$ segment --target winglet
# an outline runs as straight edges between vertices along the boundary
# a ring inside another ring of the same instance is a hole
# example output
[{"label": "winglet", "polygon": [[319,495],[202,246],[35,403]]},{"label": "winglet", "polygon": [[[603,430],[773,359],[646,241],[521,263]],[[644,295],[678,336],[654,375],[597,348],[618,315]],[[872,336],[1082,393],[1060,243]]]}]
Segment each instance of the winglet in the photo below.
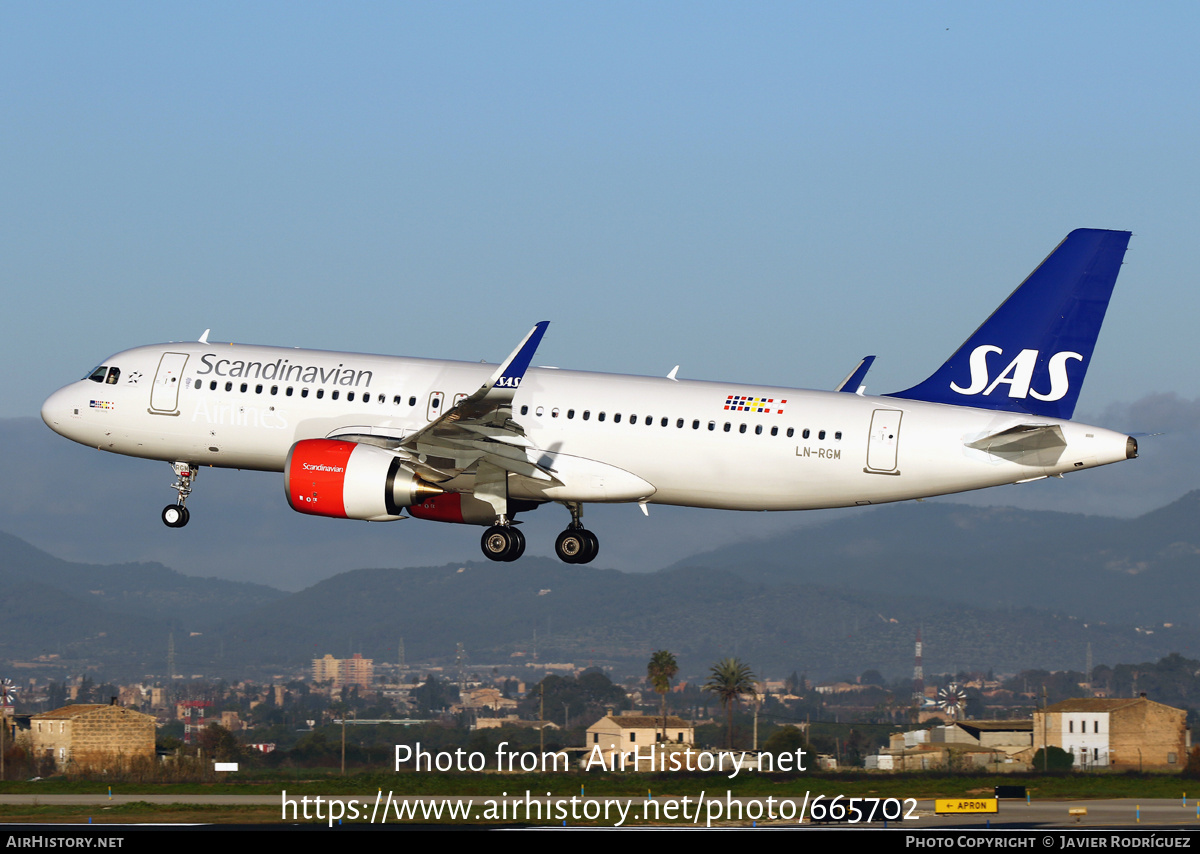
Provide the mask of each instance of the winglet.
[{"label": "winglet", "polygon": [[199,343],[208,344],[208,336],[211,330],[207,328],[202,335],[198,340]]},{"label": "winglet", "polygon": [[863,381],[872,364],[876,357],[872,355],[863,358],[852,371],[834,390],[837,392],[856,393],[860,390]]},{"label": "winglet", "polygon": [[532,329],[517,347],[499,367],[489,380],[480,388],[488,398],[503,396],[511,399],[519,387],[550,321],[541,321]]}]

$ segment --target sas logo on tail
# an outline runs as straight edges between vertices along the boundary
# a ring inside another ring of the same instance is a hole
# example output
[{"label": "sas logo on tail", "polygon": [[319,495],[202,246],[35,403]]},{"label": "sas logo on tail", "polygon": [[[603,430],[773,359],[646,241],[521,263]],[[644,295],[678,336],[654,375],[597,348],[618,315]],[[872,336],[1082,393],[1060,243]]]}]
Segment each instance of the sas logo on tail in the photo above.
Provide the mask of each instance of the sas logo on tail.
[{"label": "sas logo on tail", "polygon": [[1008,385],[1008,397],[1022,399],[1031,396],[1039,400],[1050,402],[1062,399],[1070,389],[1065,365],[1069,360],[1084,361],[1081,354],[1069,351],[1055,353],[1049,360],[1047,367],[1051,386],[1047,393],[1031,388],[1034,370],[1039,359],[1039,350],[1023,349],[994,380],[990,378],[986,357],[990,353],[1003,354],[1002,348],[992,345],[981,345],[973,350],[970,356],[971,383],[966,389],[951,381],[950,387],[954,392],[964,395],[989,395],[1001,384]]}]

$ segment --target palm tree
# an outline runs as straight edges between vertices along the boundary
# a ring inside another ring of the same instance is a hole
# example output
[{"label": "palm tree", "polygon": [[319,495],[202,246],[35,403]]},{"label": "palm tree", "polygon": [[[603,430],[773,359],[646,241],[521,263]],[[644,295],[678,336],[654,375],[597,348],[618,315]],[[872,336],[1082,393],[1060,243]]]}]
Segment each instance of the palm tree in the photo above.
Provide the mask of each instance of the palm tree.
[{"label": "palm tree", "polygon": [[666,720],[665,697],[670,688],[671,680],[677,675],[678,669],[677,662],[673,654],[666,650],[660,650],[653,653],[647,667],[647,677],[655,692],[659,693],[661,698],[662,732],[661,741],[665,743],[667,739],[665,718]]},{"label": "palm tree", "polygon": [[703,689],[717,695],[726,711],[727,723],[727,740],[729,749],[733,747],[733,708],[743,694],[756,694],[755,681],[756,677],[747,664],[736,658],[728,658],[719,662],[711,668],[709,678]]}]

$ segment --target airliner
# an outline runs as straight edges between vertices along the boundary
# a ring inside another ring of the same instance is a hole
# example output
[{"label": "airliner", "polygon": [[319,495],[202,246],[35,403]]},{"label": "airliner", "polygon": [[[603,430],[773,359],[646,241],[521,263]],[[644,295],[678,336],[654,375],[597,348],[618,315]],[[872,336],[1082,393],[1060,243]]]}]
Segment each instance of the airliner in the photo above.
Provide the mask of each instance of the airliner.
[{"label": "airliner", "polygon": [[45,400],[41,416],[52,431],[103,451],[170,462],[178,500],[161,511],[164,524],[178,528],[189,523],[187,500],[204,466],[282,472],[287,502],[301,514],[382,522],[405,517],[482,526],[481,551],[493,561],[515,561],[526,549],[516,516],[553,502],[567,508],[571,520],[554,543],[557,556],[566,563],[588,563],[598,555],[599,539],[582,524],[584,504],[624,502],[755,511],[776,511],[872,505],[1036,480],[1135,458],[1138,444],[1132,436],[1070,421],[1131,234],[1124,231],[1075,229],[935,373],[910,389],[869,397],[861,383],[874,357],[867,357],[832,391],[679,379],[674,370],[664,377],[630,376],[530,367],[549,322],[538,322],[500,365],[209,342],[207,329],[197,342],[143,346],[121,352]]}]

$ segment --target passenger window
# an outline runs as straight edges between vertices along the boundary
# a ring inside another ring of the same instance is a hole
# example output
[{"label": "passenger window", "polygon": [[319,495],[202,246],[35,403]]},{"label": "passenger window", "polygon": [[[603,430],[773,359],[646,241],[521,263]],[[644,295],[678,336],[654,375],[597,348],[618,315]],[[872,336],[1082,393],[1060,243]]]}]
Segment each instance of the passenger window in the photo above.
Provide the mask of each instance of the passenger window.
[{"label": "passenger window", "polygon": [[[652,416],[645,416],[645,426],[651,426],[653,422]],[[666,426],[666,419],[663,419],[663,426]]]},{"label": "passenger window", "polygon": [[598,421],[602,422],[605,420],[606,414],[603,410],[598,415]]},{"label": "passenger window", "polygon": [[708,422],[708,430],[710,431],[714,431],[716,426],[716,422],[712,421]]},{"label": "passenger window", "polygon": [[694,419],[692,423],[692,429],[697,430],[698,430],[700,426],[700,422],[698,419]]},{"label": "passenger window", "polygon": [[323,399],[324,395],[324,389],[319,389],[316,391],[316,395],[317,399]]},{"label": "passenger window", "polygon": [[567,413],[567,418],[569,419],[573,419],[575,415],[575,410],[573,409],[569,409]]},{"label": "passenger window", "polygon": [[408,403],[409,407],[415,406],[417,400],[415,396],[410,396]]},{"label": "passenger window", "polygon": [[395,405],[399,405],[401,404],[402,400],[401,396],[397,395],[393,397],[393,404]]},{"label": "passenger window", "polygon": [[535,415],[540,418],[544,413],[544,407],[540,406],[535,409]]},{"label": "passenger window", "polygon": [[762,425],[756,425],[755,430],[756,435],[761,435],[763,431]]},{"label": "passenger window", "polygon": [[216,382],[215,380],[210,382],[210,390],[212,391],[216,391],[217,389],[217,380]]},{"label": "passenger window", "polygon": [[810,430],[806,427],[802,432],[802,438],[807,439],[810,437]]},{"label": "passenger window", "polygon": [[293,396],[293,391],[294,391],[293,387],[288,386],[286,390],[286,396],[290,397]]},{"label": "passenger window", "polygon": [[841,431],[837,431],[834,435],[834,439],[837,440],[841,440],[842,438],[842,433]]},{"label": "passenger window", "polygon": [[826,431],[824,430],[820,430],[818,434],[818,439],[820,440],[824,440],[826,436]]},{"label": "passenger window", "polygon": [[786,435],[789,439],[790,438],[794,436],[794,428],[790,427],[786,430]]},{"label": "passenger window", "polygon": [[559,409],[554,407],[551,411],[551,417],[554,418],[558,418],[559,416]]},{"label": "passenger window", "polygon": [[582,415],[582,419],[586,421],[590,419],[590,410],[585,410]]},{"label": "passenger window", "polygon": [[261,384],[257,384],[255,390],[256,394],[261,394],[263,390],[263,385]]},{"label": "passenger window", "polygon": [[232,391],[233,386],[232,382],[228,381],[225,384],[225,391],[228,392]]},{"label": "passenger window", "polygon": [[684,419],[680,418],[678,419],[677,420],[677,428],[682,429],[684,426]]},{"label": "passenger window", "polygon": [[340,392],[339,390],[333,390],[331,393],[331,400],[338,400]]},{"label": "passenger window", "polygon": [[522,405],[520,409],[520,415],[527,415],[529,410],[528,405]]},{"label": "passenger window", "polygon": [[352,390],[351,392],[348,392],[347,397],[348,402],[353,402],[355,398],[355,394]]},{"label": "passenger window", "polygon": [[270,394],[273,395],[277,395],[278,391],[278,386],[273,385],[270,390]]},{"label": "passenger window", "polygon": [[243,393],[247,392],[248,388],[248,384],[246,383],[241,383],[240,386],[240,391]]},{"label": "passenger window", "polygon": [[301,397],[303,398],[307,398],[309,393],[309,389],[307,388],[302,388],[301,393]]},{"label": "passenger window", "polygon": [[616,423],[620,423],[621,419],[621,414],[619,413],[615,413],[613,419],[615,424]]},{"label": "passenger window", "polygon": [[778,434],[778,427],[774,425],[771,429],[770,434],[772,436],[777,436]]}]

